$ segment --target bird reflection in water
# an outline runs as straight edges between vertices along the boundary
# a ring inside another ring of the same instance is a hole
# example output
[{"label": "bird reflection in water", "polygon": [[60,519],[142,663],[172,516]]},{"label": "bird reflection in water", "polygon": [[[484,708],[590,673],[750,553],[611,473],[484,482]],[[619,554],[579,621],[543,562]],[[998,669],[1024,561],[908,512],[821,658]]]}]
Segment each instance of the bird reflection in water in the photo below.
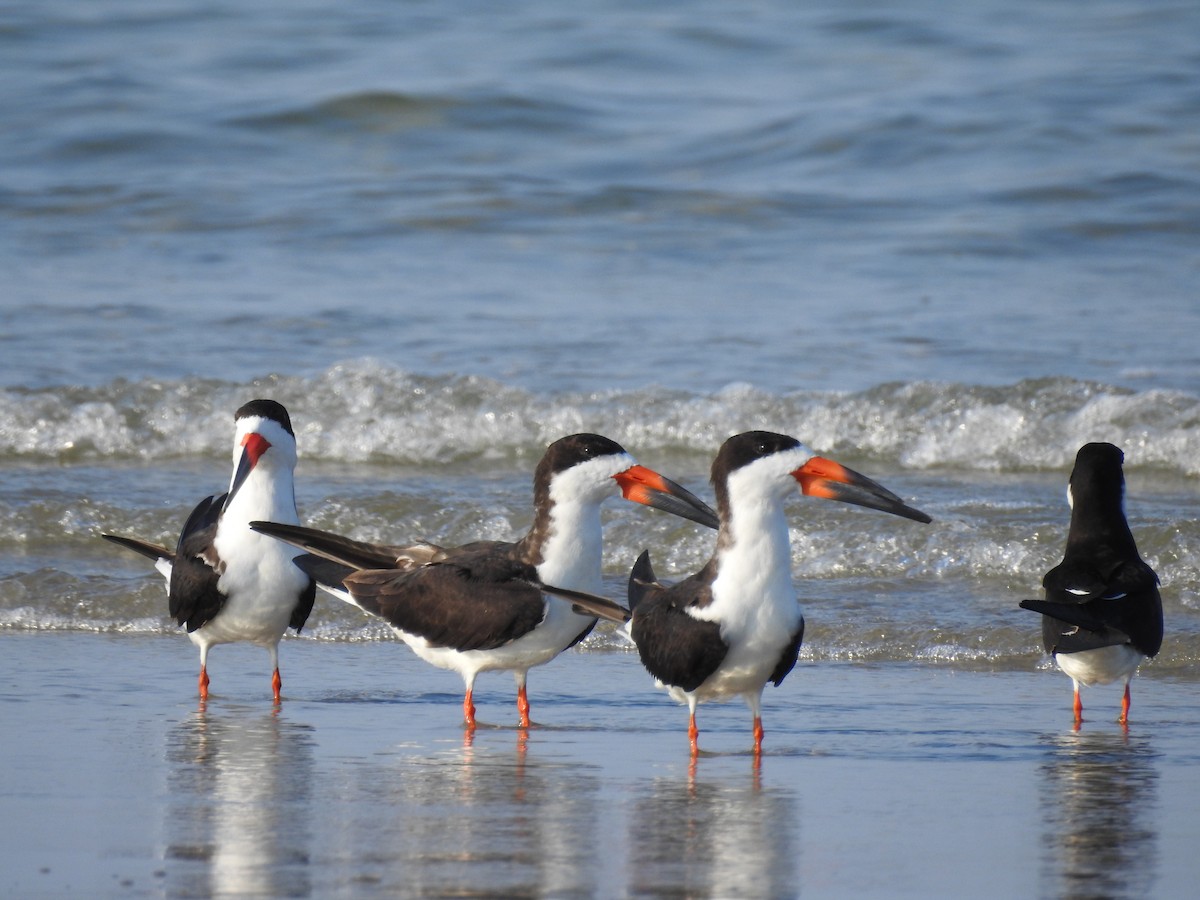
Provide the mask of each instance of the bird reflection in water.
[{"label": "bird reflection in water", "polygon": [[631,818],[631,873],[627,893],[637,896],[783,897],[799,893],[797,847],[798,847],[796,797],[790,793],[761,787],[757,775],[747,784],[698,782],[692,773],[686,780],[659,778],[650,783],[648,793],[636,802]]},{"label": "bird reflection in water", "polygon": [[1046,736],[1047,757],[1041,768],[1041,808],[1045,829],[1043,840],[1043,878],[1047,894],[1064,898],[1123,897],[1144,897],[1152,895],[1158,834],[1155,827],[1158,792],[1157,754],[1147,738],[1112,732],[1088,732]]},{"label": "bird reflection in water", "polygon": [[372,799],[361,807],[373,814],[354,818],[347,840],[358,846],[370,846],[373,852],[363,860],[358,878],[384,892],[412,896],[593,896],[601,893],[605,879],[604,860],[595,853],[600,779],[574,763],[537,758],[536,741],[531,752],[528,731],[480,728],[460,747],[433,755],[399,754],[382,763],[373,763],[357,770],[355,791]]},{"label": "bird reflection in water", "polygon": [[278,707],[270,712],[245,709],[215,712],[202,703],[199,710],[168,733],[169,797],[166,807],[166,892],[168,896],[305,896],[311,894],[308,817],[311,813],[310,787],[314,772],[312,727],[288,721]]}]

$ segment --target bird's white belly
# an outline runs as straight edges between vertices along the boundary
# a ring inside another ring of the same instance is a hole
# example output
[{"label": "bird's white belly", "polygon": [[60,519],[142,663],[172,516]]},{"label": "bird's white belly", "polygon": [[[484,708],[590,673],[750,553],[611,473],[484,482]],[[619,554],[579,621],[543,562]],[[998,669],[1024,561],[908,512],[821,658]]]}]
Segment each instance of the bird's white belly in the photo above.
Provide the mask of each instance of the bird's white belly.
[{"label": "bird's white belly", "polygon": [[[712,603],[706,607],[688,608],[687,612],[698,620],[719,622],[721,637],[729,649],[719,667],[691,694],[700,700],[719,699],[736,695],[759,694],[777,665],[784,650],[791,642],[803,619],[800,605],[791,581],[787,551],[786,525],[782,525],[782,541],[748,544],[748,552],[730,553],[721,558],[721,571],[712,584]],[[672,690],[672,696],[682,696],[682,692]],[[764,528],[763,533],[772,533],[772,529]]]},{"label": "bird's white belly", "polygon": [[[793,595],[784,594],[775,601],[747,611],[745,616],[730,616],[722,627],[722,637],[730,647],[719,667],[692,694],[700,700],[714,700],[761,691],[777,666],[785,648],[790,644],[802,620],[800,607]],[[670,692],[677,699],[685,698],[685,693],[676,688]]]},{"label": "bird's white belly", "polygon": [[1081,685],[1107,684],[1117,680],[1130,678],[1145,657],[1128,643],[1072,653],[1055,653],[1055,661],[1061,670]]},{"label": "bird's white belly", "polygon": [[744,644],[736,649],[732,648],[716,671],[693,692],[699,700],[717,700],[762,690],[777,665],[785,647],[790,643],[791,638],[789,634],[769,640],[756,641],[754,645]]},{"label": "bird's white belly", "polygon": [[547,601],[550,606],[549,614],[534,630],[504,645],[493,649],[458,651],[452,648],[434,645],[424,638],[393,626],[393,630],[420,658],[433,665],[462,674],[496,670],[523,670],[549,662],[562,652],[593,620],[570,611],[566,604],[554,597]]},{"label": "bird's white belly", "polygon": [[195,643],[215,644],[244,641],[266,646],[278,644],[290,621],[291,614],[297,602],[297,594],[284,598],[261,595],[255,597],[239,594],[230,597],[219,614],[190,636]]},{"label": "bird's white belly", "polygon": [[277,645],[289,625],[292,614],[308,581],[308,577],[293,564],[293,557],[299,553],[276,542],[246,542],[242,545],[226,559],[226,568],[217,585],[227,598],[220,612],[202,628],[190,635],[196,644],[212,644],[245,641],[267,646]]}]

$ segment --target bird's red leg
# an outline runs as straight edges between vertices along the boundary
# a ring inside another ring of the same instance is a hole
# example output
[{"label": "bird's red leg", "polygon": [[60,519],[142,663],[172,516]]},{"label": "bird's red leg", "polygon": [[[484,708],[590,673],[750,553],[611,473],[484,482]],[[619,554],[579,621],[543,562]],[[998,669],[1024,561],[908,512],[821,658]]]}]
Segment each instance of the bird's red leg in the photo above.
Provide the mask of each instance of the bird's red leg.
[{"label": "bird's red leg", "polygon": [[1073,706],[1074,718],[1074,723],[1077,730],[1082,722],[1082,711],[1083,709],[1079,690],[1077,686],[1074,691],[1074,702]]},{"label": "bird's red leg", "polygon": [[474,729],[476,725],[475,715],[476,709],[473,703],[473,691],[469,688],[465,694],[463,706],[465,725],[470,729]]},{"label": "bird's red leg", "polygon": [[206,671],[206,667],[202,664],[199,676],[198,683],[199,696],[201,700],[207,700],[210,681]]},{"label": "bird's red leg", "polygon": [[754,738],[754,754],[757,756],[761,755],[762,749],[762,741],[764,734],[761,718],[756,716],[754,720],[753,734]]},{"label": "bird's red leg", "polygon": [[698,737],[699,733],[695,718],[695,713],[691,712],[689,718],[689,728],[688,733],[690,745],[691,753],[693,757],[697,755],[699,751],[698,744]]},{"label": "bird's red leg", "polygon": [[280,673],[277,666],[274,670],[272,680],[273,697],[275,703],[281,703],[281,687],[282,683]]},{"label": "bird's red leg", "polygon": [[517,700],[517,704],[519,715],[519,727],[527,729],[531,726],[529,714],[530,710],[530,705],[528,700],[526,687],[523,683],[518,689]]},{"label": "bird's red leg", "polygon": [[1126,683],[1122,702],[1121,715],[1118,722],[1123,725],[1127,724],[1129,711],[1131,703],[1130,687]]}]

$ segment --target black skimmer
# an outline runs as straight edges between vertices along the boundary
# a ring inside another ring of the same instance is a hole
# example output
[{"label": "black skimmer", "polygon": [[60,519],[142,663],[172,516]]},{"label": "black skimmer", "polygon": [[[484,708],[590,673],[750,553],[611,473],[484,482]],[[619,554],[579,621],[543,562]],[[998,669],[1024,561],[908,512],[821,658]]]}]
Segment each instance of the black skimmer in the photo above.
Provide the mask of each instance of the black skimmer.
[{"label": "black skimmer", "polygon": [[1124,512],[1123,452],[1112,444],[1095,442],[1084,445],[1078,452],[1067,490],[1071,516],[1064,559],[1044,576],[1045,600],[1025,599],[1019,606],[1043,614],[1043,643],[1061,670],[1073,679],[1075,726],[1082,722],[1080,687],[1125,680],[1120,722],[1127,725],[1130,702],[1130,680],[1141,662],[1158,654],[1163,639],[1163,618],[1158,576],[1140,557]]},{"label": "black skimmer", "polygon": [[278,644],[289,625],[299,633],[309,616],[315,599],[315,582],[291,563],[300,552],[250,530],[250,521],[266,518],[299,525],[293,478],[297,457],[295,438],[286,408],[272,400],[258,399],[246,404],[235,412],[234,469],[228,493],[201,501],[186,520],[174,551],[139,539],[104,533],[102,537],[154,560],[156,569],[167,579],[170,614],[200,649],[199,693],[202,700],[208,697],[207,655],[213,645],[244,640],[266,648],[270,654],[274,700],[280,702],[281,681],[278,664]]},{"label": "black skimmer", "polygon": [[715,554],[699,572],[670,587],[656,582],[647,551],[640,556],[629,578],[629,612],[619,607],[607,614],[601,605],[589,605],[595,613],[617,621],[628,620],[627,630],[647,670],[675,699],[689,706],[689,737],[693,756],[698,753],[695,713],[698,702],[741,694],[753,714],[754,753],[762,754],[761,695],[768,680],[779,686],[796,663],[804,632],[804,621],[791,576],[789,531],[784,512],[784,499],[795,484],[806,495],[861,505],[925,523],[932,520],[871,479],[820,456],[790,436],[754,430],[729,438],[721,447],[711,468],[720,522]]},{"label": "black skimmer", "polygon": [[676,483],[641,465],[616,442],[596,434],[575,434],[550,444],[534,474],[534,521],[528,533],[516,542],[480,541],[449,549],[422,542],[409,546],[374,545],[307,528],[271,522],[253,522],[250,527],[312,553],[296,560],[324,589],[385,621],[427,663],[458,672],[465,682],[464,721],[469,728],[476,726],[472,687],[480,671],[509,670],[515,674],[520,727],[530,727],[526,679],[529,668],[546,663],[588,635],[596,623],[595,616],[577,612],[561,597],[602,590],[602,554],[601,503],[619,487],[624,497],[717,528],[717,517],[713,510]]}]

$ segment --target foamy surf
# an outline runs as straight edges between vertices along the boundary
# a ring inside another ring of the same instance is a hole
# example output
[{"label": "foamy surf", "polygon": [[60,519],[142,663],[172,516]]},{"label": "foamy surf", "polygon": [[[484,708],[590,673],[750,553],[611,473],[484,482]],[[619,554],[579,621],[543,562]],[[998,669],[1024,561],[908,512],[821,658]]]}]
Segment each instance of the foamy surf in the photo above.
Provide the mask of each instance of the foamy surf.
[{"label": "foamy surf", "polygon": [[1080,444],[1103,439],[1125,448],[1128,470],[1151,468],[1188,476],[1200,474],[1200,396],[1161,388],[1142,391],[1067,378],[1032,379],[998,387],[939,382],[895,383],[859,392],[806,391],[777,393],[738,383],[708,394],[662,388],[539,393],[479,376],[424,376],[369,359],[334,366],[313,377],[273,376],[243,383],[202,380],[114,382],[96,387],[10,388],[0,391],[0,458],[62,462],[223,456],[229,411],[250,395],[273,396],[293,410],[303,460],[437,467],[461,461],[536,459],[547,442],[572,431],[597,430],[639,450],[709,456],[726,436],[752,428],[787,428],[821,451],[893,463],[903,468],[999,472],[1058,471],[1069,467]]}]

